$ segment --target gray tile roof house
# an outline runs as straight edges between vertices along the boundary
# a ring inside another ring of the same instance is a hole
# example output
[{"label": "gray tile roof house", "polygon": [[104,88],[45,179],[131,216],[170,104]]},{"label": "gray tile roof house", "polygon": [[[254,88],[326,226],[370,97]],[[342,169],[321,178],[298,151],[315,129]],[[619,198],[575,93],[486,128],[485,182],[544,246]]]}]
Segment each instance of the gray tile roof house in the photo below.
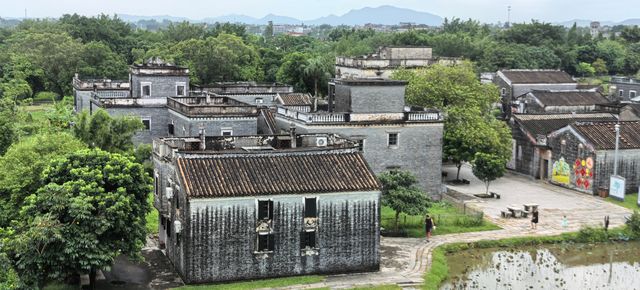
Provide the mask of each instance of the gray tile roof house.
[{"label": "gray tile roof house", "polygon": [[167,256],[186,283],[203,283],[301,275],[377,271],[380,263],[380,183],[355,143],[333,134],[297,134],[293,131],[286,135],[178,138],[157,139],[154,143],[154,161],[156,189],[154,205],[160,212],[159,240],[165,247]]}]

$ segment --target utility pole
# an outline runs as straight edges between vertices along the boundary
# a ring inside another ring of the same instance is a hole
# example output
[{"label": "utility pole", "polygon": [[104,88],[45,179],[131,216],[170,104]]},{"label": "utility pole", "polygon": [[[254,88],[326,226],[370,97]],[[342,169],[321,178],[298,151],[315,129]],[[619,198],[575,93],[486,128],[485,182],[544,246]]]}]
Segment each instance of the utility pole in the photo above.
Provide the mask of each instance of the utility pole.
[{"label": "utility pole", "polygon": [[511,7],[509,4],[508,9],[508,17],[506,25],[507,28],[510,28],[510,19]]},{"label": "utility pole", "polygon": [[614,159],[614,170],[613,175],[616,176],[617,176],[618,163],[618,152],[619,148],[620,128],[620,124],[616,124],[614,127],[615,129],[616,137]]},{"label": "utility pole", "polygon": [[27,10],[25,7],[24,14],[24,19],[27,19]]}]

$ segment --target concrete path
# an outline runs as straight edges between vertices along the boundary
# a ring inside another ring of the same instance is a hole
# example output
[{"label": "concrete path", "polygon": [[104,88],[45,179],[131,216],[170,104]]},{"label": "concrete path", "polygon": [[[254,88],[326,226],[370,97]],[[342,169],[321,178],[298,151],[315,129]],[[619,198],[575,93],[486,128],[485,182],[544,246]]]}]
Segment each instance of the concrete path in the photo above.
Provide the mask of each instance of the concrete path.
[{"label": "concrete path", "polygon": [[[460,242],[474,242],[482,240],[532,236],[547,236],[576,231],[584,225],[602,226],[604,215],[610,215],[610,227],[621,226],[624,222],[624,217],[630,215],[631,211],[605,201],[599,198],[540,182],[512,173],[507,173],[505,177],[492,183],[490,190],[501,194],[501,199],[482,199],[472,198],[468,205],[482,209],[488,219],[502,227],[502,230],[434,236],[428,244],[424,238],[381,238],[381,272],[328,276],[325,282],[287,287],[280,289],[310,289],[315,288],[346,289],[360,286],[390,284],[397,284],[406,289],[418,289],[424,281],[424,275],[430,266],[432,250],[439,245]],[[500,211],[510,204],[521,205],[530,202],[537,203],[540,207],[540,222],[536,230],[530,229],[530,219],[500,218]],[[473,176],[469,166],[464,166],[460,176],[471,181],[471,185],[449,186],[454,190],[470,195],[484,192],[484,184]],[[566,228],[561,227],[561,218],[566,214],[570,225]],[[455,167],[445,167],[444,170],[449,172],[449,176],[455,176]]]}]

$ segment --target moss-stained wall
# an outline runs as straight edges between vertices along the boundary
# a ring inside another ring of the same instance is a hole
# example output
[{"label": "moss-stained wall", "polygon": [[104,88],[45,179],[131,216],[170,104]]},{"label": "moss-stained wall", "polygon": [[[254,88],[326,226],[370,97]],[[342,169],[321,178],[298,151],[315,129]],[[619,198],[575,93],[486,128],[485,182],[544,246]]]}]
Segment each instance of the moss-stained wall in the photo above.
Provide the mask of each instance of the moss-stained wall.
[{"label": "moss-stained wall", "polygon": [[[379,192],[320,194],[213,199],[191,199],[190,204],[188,221],[184,224],[182,245],[185,255],[185,269],[180,273],[186,283],[200,283],[323,273],[338,273],[368,271],[375,271],[379,269],[379,223],[380,217]],[[274,251],[265,258],[263,254],[256,254],[256,234],[257,199],[273,199],[274,211],[272,229],[275,243]],[[317,255],[303,256],[301,249],[301,233],[303,229],[303,219],[304,197],[318,197],[318,224],[316,238]]]}]

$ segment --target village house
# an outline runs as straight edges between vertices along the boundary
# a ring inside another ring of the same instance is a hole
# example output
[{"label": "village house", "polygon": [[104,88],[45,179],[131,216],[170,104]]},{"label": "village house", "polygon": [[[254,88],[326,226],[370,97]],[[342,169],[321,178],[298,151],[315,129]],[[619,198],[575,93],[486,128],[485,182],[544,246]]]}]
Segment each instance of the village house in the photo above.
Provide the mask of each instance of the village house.
[{"label": "village house", "polygon": [[[573,90],[577,89],[578,84],[571,76],[565,72],[557,70],[502,70],[497,72],[493,80],[496,85],[499,88],[502,101],[503,115],[507,120],[512,113],[512,106],[517,97],[524,95],[534,90]],[[513,108],[514,111],[518,108]]]},{"label": "village house", "polygon": [[514,102],[517,107],[517,112],[520,113],[532,114],[537,113],[575,113],[592,112],[598,110],[597,105],[609,102],[609,100],[599,92],[594,90],[569,90],[561,91],[547,90],[543,91],[539,90],[534,90],[518,97]]},{"label": "village house", "polygon": [[640,79],[638,79],[627,77],[612,77],[610,83],[610,91],[617,101],[627,101],[640,102]]},{"label": "village house", "polygon": [[335,67],[335,74],[336,78],[366,78],[371,77],[386,78],[390,78],[392,73],[400,68],[411,69],[424,68],[434,64],[438,64],[451,65],[458,64],[463,60],[456,58],[434,57],[430,47],[380,47],[377,53],[358,57],[348,57],[340,56],[336,58]]},{"label": "village house", "polygon": [[614,103],[599,104],[596,110],[603,112],[610,112],[618,115],[621,121],[640,121],[640,103],[618,102]]},{"label": "village house", "polygon": [[380,202],[381,186],[356,144],[333,134],[297,134],[292,129],[288,134],[276,135],[208,137],[201,131],[199,136],[194,138],[164,138],[154,140],[153,149],[155,188],[154,205],[160,213],[159,240],[173,266],[186,283],[204,283],[298,275],[378,271],[380,263]]},{"label": "village house", "polygon": [[595,121],[617,121],[616,115],[610,113],[564,113],[560,114],[514,114],[511,119],[510,124],[512,131],[512,156],[507,165],[507,168],[532,177],[538,179],[547,180],[550,175],[552,153],[547,140],[549,134],[574,122]]},{"label": "village house", "polygon": [[436,197],[442,192],[441,168],[442,160],[442,142],[444,118],[440,112],[421,108],[413,109],[405,105],[404,93],[407,82],[379,79],[337,79],[329,84],[328,104],[309,112],[299,110],[282,105],[278,106],[275,118],[278,128],[282,131],[287,131],[292,127],[302,133],[334,133],[358,142],[359,149],[373,170],[377,174],[394,169],[410,171],[416,176],[422,188]]},{"label": "village house", "polygon": [[615,124],[620,124],[619,161],[617,173],[626,179],[626,192],[636,192],[639,186],[640,172],[640,121],[627,121],[625,122],[578,122],[568,125],[549,134],[548,145],[553,153],[551,157],[551,172],[550,181],[555,184],[590,194],[596,194],[600,190],[606,191],[609,187],[610,177],[613,173],[616,137]]},{"label": "village house", "polygon": [[[249,135],[257,133],[258,119],[262,115],[253,102],[248,104],[232,98],[205,93],[196,93],[191,97],[189,79],[189,69],[168,63],[156,58],[142,64],[135,64],[130,67],[130,81],[92,80],[82,80],[76,75],[73,79],[75,112],[80,112],[85,110],[91,113],[98,109],[103,109],[113,116],[125,115],[139,117],[144,125],[144,129],[136,133],[133,139],[136,144],[143,143],[151,144],[153,138],[172,136],[193,136],[202,127],[207,128],[206,132],[212,136],[235,134]],[[229,86],[224,85],[221,90],[234,91]]]}]

